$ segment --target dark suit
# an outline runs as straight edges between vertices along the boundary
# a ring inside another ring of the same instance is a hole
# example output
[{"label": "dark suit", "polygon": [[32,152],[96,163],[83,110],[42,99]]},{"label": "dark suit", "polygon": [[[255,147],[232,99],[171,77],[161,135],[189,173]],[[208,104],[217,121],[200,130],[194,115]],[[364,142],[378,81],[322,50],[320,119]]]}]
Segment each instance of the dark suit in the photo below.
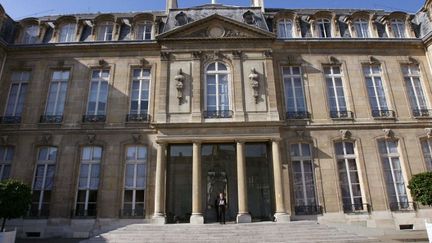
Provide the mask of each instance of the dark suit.
[{"label": "dark suit", "polygon": [[217,198],[219,213],[219,222],[225,224],[225,216],[227,203],[225,198],[219,198],[218,200]]}]

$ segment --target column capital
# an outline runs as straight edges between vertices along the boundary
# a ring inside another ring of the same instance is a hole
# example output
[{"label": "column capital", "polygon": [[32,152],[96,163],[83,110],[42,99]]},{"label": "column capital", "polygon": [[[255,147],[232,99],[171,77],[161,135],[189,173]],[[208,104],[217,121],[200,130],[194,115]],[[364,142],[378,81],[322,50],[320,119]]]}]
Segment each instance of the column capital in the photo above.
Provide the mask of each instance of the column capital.
[{"label": "column capital", "polygon": [[201,145],[202,144],[202,140],[192,140],[193,145],[194,144]]},{"label": "column capital", "polygon": [[168,144],[168,141],[161,140],[157,140],[156,142],[158,145],[165,146]]},{"label": "column capital", "polygon": [[274,137],[270,139],[272,142],[280,143],[282,140],[282,138],[278,137]]},{"label": "column capital", "polygon": [[246,142],[246,141],[241,139],[237,139],[234,141],[238,144],[245,144]]}]

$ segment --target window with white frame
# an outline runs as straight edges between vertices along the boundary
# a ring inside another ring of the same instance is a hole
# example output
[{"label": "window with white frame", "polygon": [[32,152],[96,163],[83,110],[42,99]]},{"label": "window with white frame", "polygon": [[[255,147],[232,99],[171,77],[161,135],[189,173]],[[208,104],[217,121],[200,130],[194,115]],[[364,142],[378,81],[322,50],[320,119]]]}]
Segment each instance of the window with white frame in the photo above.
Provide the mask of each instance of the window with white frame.
[{"label": "window with white frame", "polygon": [[137,23],[135,28],[136,30],[136,40],[151,40],[152,38],[152,33],[153,23],[150,21],[146,21],[138,23]]},{"label": "window with white frame", "polygon": [[45,217],[49,216],[49,208],[51,197],[51,192],[53,188],[54,181],[55,167],[57,155],[57,147],[40,147],[38,153],[37,162],[34,177],[33,183],[32,198],[32,202],[30,212],[30,216],[34,216],[38,217],[42,216]]},{"label": "window with white frame", "polygon": [[48,95],[47,99],[47,103],[45,112],[45,116],[62,116],[64,111],[64,107],[66,98],[67,87],[70,73],[68,70],[58,70],[53,72]]},{"label": "window with white frame", "polygon": [[330,114],[332,118],[339,118],[348,116],[347,111],[347,107],[344,93],[344,89],[341,70],[341,66],[325,66],[324,69],[324,73],[327,86],[328,99],[329,103]]},{"label": "window with white frame", "polygon": [[328,19],[318,19],[316,22],[317,27],[318,35],[320,38],[330,38],[332,37],[331,30],[331,21]]},{"label": "window with white frame", "polygon": [[314,170],[314,165],[312,157],[312,149],[310,144],[304,143],[300,143],[296,144],[291,144],[291,158],[293,171],[294,183],[295,206],[295,210],[297,215],[306,215],[315,214],[319,212],[318,210],[315,189]]},{"label": "window with white frame", "polygon": [[123,216],[145,216],[145,197],[146,185],[147,173],[146,169],[147,165],[147,148],[143,146],[131,146],[127,148],[126,159],[125,180],[124,189],[124,193]]},{"label": "window with white frame", "polygon": [[206,75],[206,110],[209,112],[225,112],[230,110],[229,75],[229,71],[227,67],[224,63],[220,62],[214,62],[207,66],[205,75]]},{"label": "window with white frame", "polygon": [[402,65],[402,70],[407,89],[410,102],[413,112],[414,116],[430,116],[427,103],[422,84],[420,72],[418,64],[408,64],[406,65]]},{"label": "window with white frame", "polygon": [[344,141],[335,143],[335,148],[339,174],[339,178],[340,186],[342,194],[342,199],[344,212],[352,212],[364,210],[360,180],[358,171],[357,158],[355,152],[355,145],[351,142],[346,142]]},{"label": "window with white frame", "polygon": [[86,114],[89,116],[104,116],[106,113],[108,93],[108,88],[110,75],[110,71],[107,69],[97,69],[92,71],[92,76],[90,84],[90,89],[88,101],[87,112]]},{"label": "window with white frame", "polygon": [[73,42],[75,41],[76,31],[76,24],[74,23],[65,23],[67,24],[63,24],[60,28],[59,35],[59,42],[63,43],[68,42]]},{"label": "window with white frame", "polygon": [[356,32],[356,37],[359,38],[369,38],[369,21],[365,19],[361,18],[354,20],[354,28]]},{"label": "window with white frame", "polygon": [[393,35],[394,38],[405,38],[405,36],[406,26],[404,21],[399,19],[392,19],[391,22],[391,28]]},{"label": "window with white frame", "polygon": [[5,111],[5,117],[21,117],[23,110],[24,103],[27,91],[28,82],[30,78],[30,72],[26,71],[21,71],[17,72],[13,72],[11,80],[11,85]]},{"label": "window with white frame", "polygon": [[288,66],[282,68],[284,84],[285,98],[285,103],[287,111],[287,118],[291,119],[294,118],[308,118],[308,114],[306,105],[304,88],[303,81],[302,71],[300,66]]},{"label": "window with white frame", "polygon": [[22,43],[25,44],[34,44],[38,42],[39,36],[39,26],[37,25],[29,25],[24,28],[24,30],[22,38]]},{"label": "window with white frame", "polygon": [[113,22],[105,21],[107,22],[102,22],[97,25],[97,36],[96,40],[99,41],[111,41],[113,38],[114,23]]},{"label": "window with white frame", "polygon": [[96,216],[97,210],[97,201],[99,185],[101,163],[102,157],[102,148],[95,146],[82,147],[80,170],[79,174],[78,189],[75,213],[76,216]]},{"label": "window with white frame", "polygon": [[386,114],[389,112],[382,78],[381,77],[381,69],[380,65],[363,65],[363,72],[365,77],[367,88],[369,98],[369,102],[372,110],[372,116],[377,117],[390,116],[390,114]]},{"label": "window with white frame", "polygon": [[0,181],[5,180],[10,178],[11,166],[14,154],[14,147],[10,146],[0,146]]},{"label": "window with white frame", "polygon": [[133,75],[132,83],[131,92],[130,115],[147,115],[149,107],[149,90],[151,78],[151,70],[148,68],[139,68],[131,70]]},{"label": "window with white frame", "polygon": [[278,21],[278,37],[282,39],[293,38],[293,21],[289,19],[282,19]]},{"label": "window with white frame", "polygon": [[421,141],[422,149],[424,157],[426,163],[426,167],[428,171],[432,171],[432,139],[425,139]]},{"label": "window with white frame", "polygon": [[393,211],[409,208],[409,204],[405,185],[405,181],[403,175],[397,141],[383,140],[378,141],[379,150],[383,167],[384,175],[387,191],[390,208]]}]

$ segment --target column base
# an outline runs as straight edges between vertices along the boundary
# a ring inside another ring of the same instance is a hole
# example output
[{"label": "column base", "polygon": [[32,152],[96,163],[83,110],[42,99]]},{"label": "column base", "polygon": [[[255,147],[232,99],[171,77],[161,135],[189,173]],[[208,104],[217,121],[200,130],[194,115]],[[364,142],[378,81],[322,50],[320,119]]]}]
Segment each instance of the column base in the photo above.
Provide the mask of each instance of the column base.
[{"label": "column base", "polygon": [[242,213],[244,214],[238,214],[237,217],[237,223],[251,223],[252,221],[251,215],[247,213]]},{"label": "column base", "polygon": [[202,214],[192,214],[190,218],[190,224],[195,225],[199,225],[204,224],[204,218]]},{"label": "column base", "polygon": [[151,221],[152,224],[157,224],[161,225],[166,224],[166,219],[164,214],[154,214]]},{"label": "column base", "polygon": [[275,216],[275,222],[280,223],[286,223],[291,221],[290,215],[286,213],[275,213],[274,218]]}]

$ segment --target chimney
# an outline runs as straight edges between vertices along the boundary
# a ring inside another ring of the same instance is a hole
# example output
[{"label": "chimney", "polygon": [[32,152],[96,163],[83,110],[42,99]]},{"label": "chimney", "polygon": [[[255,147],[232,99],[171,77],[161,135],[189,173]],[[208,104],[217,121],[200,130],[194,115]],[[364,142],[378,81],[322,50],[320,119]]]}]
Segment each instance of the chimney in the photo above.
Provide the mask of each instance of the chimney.
[{"label": "chimney", "polygon": [[177,0],[166,0],[166,12],[168,13],[170,9],[174,9],[178,8],[178,4]]},{"label": "chimney", "polygon": [[264,0],[251,0],[251,3],[252,7],[260,7],[264,13]]}]

